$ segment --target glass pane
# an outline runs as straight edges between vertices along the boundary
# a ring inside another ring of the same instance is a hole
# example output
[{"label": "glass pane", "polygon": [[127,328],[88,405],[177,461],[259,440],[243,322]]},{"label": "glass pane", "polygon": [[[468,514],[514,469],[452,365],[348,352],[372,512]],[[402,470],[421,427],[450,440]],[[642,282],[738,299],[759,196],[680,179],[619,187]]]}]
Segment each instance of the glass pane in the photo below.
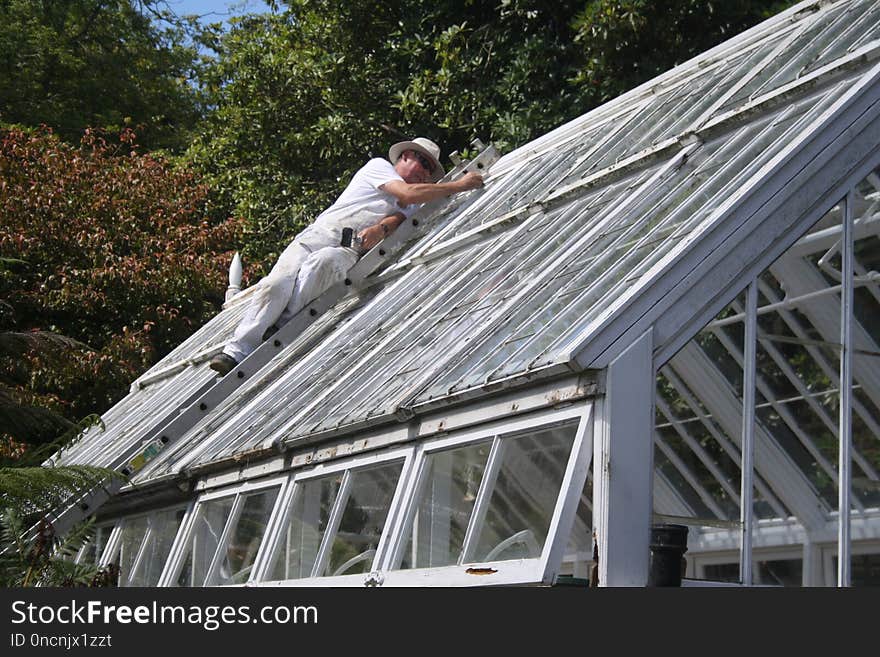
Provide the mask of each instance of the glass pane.
[{"label": "glass pane", "polygon": [[371,567],[403,465],[401,461],[372,468],[352,472],[349,490],[339,527],[334,537],[328,564],[322,575],[329,576],[370,572]]},{"label": "glass pane", "polygon": [[851,580],[854,587],[870,586],[875,587],[880,586],[880,554],[854,554],[851,559]]},{"label": "glass pane", "polygon": [[222,559],[209,584],[216,585],[242,584],[248,580],[267,526],[280,487],[276,487],[244,496],[242,507],[234,526],[231,530]]},{"label": "glass pane", "polygon": [[465,534],[483,475],[491,446],[491,440],[481,443],[431,454],[426,457],[423,480],[400,569],[444,566],[457,564],[461,556]]},{"label": "glass pane", "polygon": [[123,585],[127,585],[134,563],[144,539],[148,526],[148,516],[141,516],[141,517],[128,520],[122,531],[122,535],[120,541],[120,549],[118,557],[118,564],[120,573],[119,582]]},{"label": "glass pane", "polygon": [[270,580],[282,580],[302,578],[311,576],[316,560],[322,537],[341,484],[343,473],[338,473],[329,476],[313,479],[297,484],[290,510],[286,528],[282,535],[282,539],[273,558],[274,565],[270,570]]},{"label": "glass pane", "polygon": [[137,566],[137,570],[130,576],[126,586],[155,586],[158,582],[183,517],[185,513],[185,508],[162,511],[148,517],[151,531],[149,540],[144,547],[144,552]]},{"label": "glass pane", "polygon": [[502,440],[502,458],[483,520],[477,528],[475,550],[468,556],[467,561],[489,561],[539,557],[545,541],[576,432],[576,423],[564,426]]},{"label": "glass pane", "polygon": [[799,587],[802,583],[802,559],[776,559],[757,561],[755,570],[757,584],[773,586]]},{"label": "glass pane", "polygon": [[593,562],[592,507],[592,497],[593,483],[591,466],[582,491],[574,520],[560,568],[560,575],[567,575],[577,579],[589,579]]},{"label": "glass pane", "polygon": [[97,564],[102,554],[111,533],[114,527],[113,525],[96,526],[92,539],[82,548],[79,563],[86,565],[93,565]]},{"label": "glass pane", "polygon": [[[852,353],[852,441],[854,462],[853,473],[853,493],[868,507],[880,507],[880,275],[880,235],[875,222],[880,210],[880,181],[875,172],[857,186],[854,195],[854,288],[852,332],[854,349]],[[856,561],[854,557],[852,573],[855,583]]]},{"label": "glass pane", "polygon": [[234,500],[234,495],[224,498],[208,501],[199,506],[192,530],[188,540],[187,555],[176,583],[180,586],[202,586],[207,576],[207,572],[220,541],[222,533],[231,511]]}]

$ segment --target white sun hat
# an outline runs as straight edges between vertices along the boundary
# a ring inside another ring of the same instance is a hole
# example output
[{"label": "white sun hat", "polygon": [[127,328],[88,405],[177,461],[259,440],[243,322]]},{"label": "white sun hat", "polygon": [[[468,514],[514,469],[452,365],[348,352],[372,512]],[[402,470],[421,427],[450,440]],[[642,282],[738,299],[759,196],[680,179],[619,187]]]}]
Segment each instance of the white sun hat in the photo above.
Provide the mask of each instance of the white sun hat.
[{"label": "white sun hat", "polygon": [[440,147],[432,141],[423,137],[418,137],[410,141],[404,141],[393,144],[389,151],[389,159],[392,163],[396,163],[401,154],[407,150],[413,150],[427,156],[434,166],[433,171],[431,175],[433,182],[437,182],[445,175],[445,171],[439,160],[440,154]]}]

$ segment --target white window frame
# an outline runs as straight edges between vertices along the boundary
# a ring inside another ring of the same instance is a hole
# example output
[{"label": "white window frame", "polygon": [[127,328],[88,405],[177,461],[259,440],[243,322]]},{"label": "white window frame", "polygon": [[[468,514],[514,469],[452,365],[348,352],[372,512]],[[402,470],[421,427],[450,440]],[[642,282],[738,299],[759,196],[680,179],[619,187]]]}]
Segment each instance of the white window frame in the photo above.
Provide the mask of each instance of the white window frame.
[{"label": "white window frame", "polygon": [[[103,528],[112,527],[108,540],[96,563],[97,567],[105,567],[112,563],[117,557],[123,532],[130,522],[146,517],[148,522],[144,536],[139,545],[134,559],[129,574],[136,572],[143,558],[146,546],[151,539],[155,529],[152,522],[153,517],[159,513],[170,512],[178,510],[184,510],[184,515],[178,528],[170,550],[162,570],[163,574],[174,553],[174,548],[181,530],[187,522],[187,518],[193,507],[193,502],[168,506],[142,513],[137,513],[119,518],[114,521],[99,524]],[[87,545],[82,547],[77,555],[76,562],[81,562]],[[120,581],[119,587],[126,586]],[[162,573],[157,583],[162,581]],[[122,577],[121,570],[118,576]]]},{"label": "white window frame", "polygon": [[[266,489],[275,487],[279,488],[252,570],[251,577],[259,561],[261,555],[265,550],[273,519],[278,513],[280,500],[284,497],[288,477],[282,476],[264,480],[244,482],[240,484],[203,493],[196,501],[189,512],[183,519],[164,570],[159,582],[158,586],[176,586],[176,580],[182,567],[193,528],[194,522],[202,505],[217,499],[233,497],[233,504],[224,526],[216,548],[206,573],[206,581],[210,580],[219,565],[221,546],[225,546],[231,528],[237,520],[245,496]],[[246,585],[242,583],[222,586],[236,587]]]},{"label": "white window frame", "polygon": [[[559,572],[593,454],[593,400],[582,400],[562,407],[546,409],[511,419],[498,420],[419,443],[326,463],[256,482],[251,481],[206,492],[199,497],[183,520],[159,585],[174,586],[184,560],[196,517],[202,504],[235,495],[233,505],[207,571],[206,582],[210,580],[218,566],[221,550],[240,512],[243,496],[276,485],[280,488],[247,583],[221,586],[300,587],[425,586],[472,586],[553,583]],[[467,562],[445,567],[398,570],[389,569],[403,546],[405,530],[415,504],[414,496],[424,472],[425,457],[435,452],[491,439],[493,446],[471,517],[463,548],[469,550],[479,515],[485,512],[492,486],[486,485],[500,463],[502,440],[532,431],[538,431],[575,420],[575,435],[541,554],[537,558],[483,562]],[[343,472],[343,479],[322,539],[313,573],[327,557],[345,503],[352,473],[367,467],[377,466],[399,460],[404,461],[369,573],[264,581],[271,566],[271,556],[281,540],[299,484],[336,473]]]},{"label": "white window frame", "polygon": [[93,539],[84,544],[77,552],[74,562],[80,565],[88,549],[92,545],[92,541],[97,539],[97,532],[102,529],[109,529],[107,541],[101,551],[97,556],[95,560],[95,566],[103,565],[103,559],[107,548],[120,521],[119,519],[112,521],[99,523],[94,526],[94,532]]},{"label": "white window frame", "polygon": [[371,563],[371,570],[375,569],[385,550],[391,534],[388,529],[394,526],[398,510],[402,505],[402,496],[407,475],[413,466],[415,447],[407,446],[351,459],[320,464],[311,469],[297,472],[290,476],[290,482],[284,494],[283,505],[276,508],[274,523],[270,522],[266,540],[254,568],[254,572],[249,585],[258,586],[308,587],[323,586],[364,586],[365,574],[317,576],[296,579],[264,581],[271,565],[270,559],[281,540],[299,484],[343,471],[343,480],[331,510],[331,515],[323,534],[314,570],[318,570],[322,560],[326,561],[332,542],[329,538],[335,535],[345,505],[352,471],[402,460],[402,467],[376,552]]},{"label": "white window frame", "polygon": [[[391,534],[393,538],[381,556],[381,569],[369,575],[366,584],[396,586],[479,586],[552,583],[558,573],[592,456],[592,401],[585,401],[560,409],[551,409],[517,419],[500,422],[428,441],[416,447],[415,463],[408,475],[404,494],[405,508],[399,511]],[[485,484],[500,460],[497,456],[500,440],[514,434],[543,429],[578,418],[573,443],[541,555],[537,558],[486,562],[465,562],[450,566],[396,570],[390,568],[399,561],[400,552],[404,547],[417,500],[415,496],[425,476],[425,457],[432,453],[489,439],[494,442],[471,516],[463,550],[465,554],[479,515],[488,502],[485,498],[493,490]]]}]

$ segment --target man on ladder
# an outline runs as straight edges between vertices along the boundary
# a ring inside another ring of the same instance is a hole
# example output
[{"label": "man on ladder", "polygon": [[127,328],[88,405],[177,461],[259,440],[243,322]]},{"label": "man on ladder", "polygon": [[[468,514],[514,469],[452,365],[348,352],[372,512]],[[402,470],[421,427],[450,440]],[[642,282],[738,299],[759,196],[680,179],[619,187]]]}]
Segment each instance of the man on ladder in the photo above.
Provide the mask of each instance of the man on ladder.
[{"label": "man on ladder", "polygon": [[[314,223],[298,234],[282,253],[271,272],[258,283],[259,287],[238,325],[230,342],[209,363],[222,377],[258,347],[269,329],[282,326],[308,303],[342,280],[358,258],[379,243],[425,203],[443,197],[481,187],[484,181],[479,173],[471,172],[452,182],[439,182],[445,173],[439,161],[440,147],[427,138],[419,137],[413,140],[396,143],[389,149],[389,159],[374,158],[360,169],[333,205],[319,215]],[[347,228],[356,237],[350,245],[344,236]]]}]

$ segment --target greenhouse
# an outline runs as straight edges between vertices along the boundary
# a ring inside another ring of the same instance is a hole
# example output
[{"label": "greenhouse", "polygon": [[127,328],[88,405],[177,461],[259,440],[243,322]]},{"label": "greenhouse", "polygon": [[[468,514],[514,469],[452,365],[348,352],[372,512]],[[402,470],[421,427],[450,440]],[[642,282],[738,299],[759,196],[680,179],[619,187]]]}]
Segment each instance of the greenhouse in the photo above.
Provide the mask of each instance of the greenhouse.
[{"label": "greenhouse", "polygon": [[866,0],[821,0],[800,4],[512,152],[497,157],[490,146],[451,173],[476,164],[486,171],[486,187],[423,208],[387,247],[375,247],[370,271],[316,301],[222,380],[207,365],[228,339],[254,288],[230,296],[221,313],[136,381],[128,395],[55,462],[113,467],[131,476],[122,486],[95,491],[64,517],[95,515],[98,532],[77,558],[120,567],[120,586],[453,586],[550,585],[647,586],[656,529],[671,525],[687,528],[683,585],[861,586],[880,582],[880,4]]}]

